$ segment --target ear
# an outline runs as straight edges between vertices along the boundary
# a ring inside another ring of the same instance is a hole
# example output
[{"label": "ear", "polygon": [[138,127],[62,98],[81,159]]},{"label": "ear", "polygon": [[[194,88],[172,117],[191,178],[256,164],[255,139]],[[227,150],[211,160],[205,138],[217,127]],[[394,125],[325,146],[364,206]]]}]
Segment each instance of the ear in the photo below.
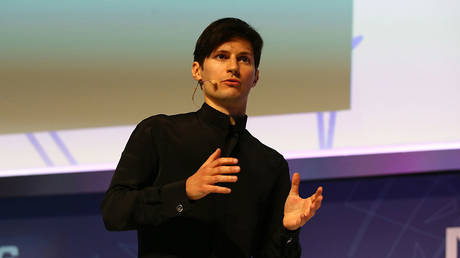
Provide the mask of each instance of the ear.
[{"label": "ear", "polygon": [[255,77],[253,83],[252,88],[255,87],[259,79],[259,70],[257,69],[255,73]]},{"label": "ear", "polygon": [[198,81],[202,80],[202,78],[201,73],[202,69],[200,65],[197,61],[194,61],[192,65],[192,75],[195,80]]}]

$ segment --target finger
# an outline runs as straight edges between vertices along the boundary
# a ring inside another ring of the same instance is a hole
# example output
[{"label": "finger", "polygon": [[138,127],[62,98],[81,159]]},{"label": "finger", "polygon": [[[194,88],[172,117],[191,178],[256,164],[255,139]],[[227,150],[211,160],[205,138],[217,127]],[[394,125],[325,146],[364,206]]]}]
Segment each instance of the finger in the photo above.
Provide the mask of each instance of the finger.
[{"label": "finger", "polygon": [[323,196],[319,196],[321,197],[318,197],[315,201],[312,206],[312,209],[317,210],[321,207],[322,202],[323,198]]},{"label": "finger", "polygon": [[212,167],[216,167],[228,165],[233,165],[238,163],[238,159],[230,157],[222,157],[224,158],[219,158],[213,161],[212,162],[210,165]]},{"label": "finger", "polygon": [[292,177],[292,182],[290,192],[289,194],[292,195],[299,195],[299,191],[300,177],[299,173],[295,172]]},{"label": "finger", "polygon": [[314,214],[313,203],[311,202],[306,201],[304,207],[304,209],[303,216],[307,219],[311,218]]},{"label": "finger", "polygon": [[304,216],[308,221],[310,219],[315,215],[316,211],[317,210],[311,210],[308,214],[306,213],[305,212]]},{"label": "finger", "polygon": [[316,192],[309,197],[312,201],[313,203],[318,197],[322,196],[322,188],[321,186],[317,188]]},{"label": "finger", "polygon": [[319,186],[316,191],[314,195],[316,196],[314,197],[318,197],[322,195],[323,191],[323,187],[321,186]]},{"label": "finger", "polygon": [[316,201],[311,204],[309,212],[310,212],[310,217],[313,217],[314,216],[316,212],[321,206],[322,197],[319,197],[317,201]]},{"label": "finger", "polygon": [[221,183],[232,183],[237,181],[239,177],[235,176],[217,175],[216,176],[212,176],[210,180],[211,180],[210,184]]},{"label": "finger", "polygon": [[310,218],[314,215],[314,211],[311,209],[305,209],[303,213],[303,215],[305,218],[309,218],[310,216]]},{"label": "finger", "polygon": [[208,185],[207,188],[210,194],[211,193],[216,193],[225,194],[229,194],[231,193],[231,189],[226,187],[224,187],[213,185]]},{"label": "finger", "polygon": [[232,173],[236,173],[240,172],[240,167],[238,166],[219,166],[219,167],[212,168],[211,175],[228,174]]},{"label": "finger", "polygon": [[321,204],[322,197],[320,197],[315,201],[310,201],[308,206],[305,210],[305,216],[309,216],[310,218],[314,216],[316,212],[319,208]]},{"label": "finger", "polygon": [[210,155],[207,160],[203,163],[202,168],[207,166],[208,165],[212,162],[219,158],[220,156],[221,151],[220,148],[217,148],[215,152]]}]

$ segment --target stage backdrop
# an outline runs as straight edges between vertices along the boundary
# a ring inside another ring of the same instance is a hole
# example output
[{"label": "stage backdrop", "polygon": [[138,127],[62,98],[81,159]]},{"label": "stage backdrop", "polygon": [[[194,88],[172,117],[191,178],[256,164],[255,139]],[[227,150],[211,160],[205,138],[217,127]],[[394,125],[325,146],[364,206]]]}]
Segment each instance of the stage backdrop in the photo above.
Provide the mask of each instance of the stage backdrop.
[{"label": "stage backdrop", "polygon": [[2,120],[7,122],[0,123],[0,133],[8,133],[133,124],[153,113],[175,113],[189,111],[196,108],[191,100],[195,84],[191,76],[194,45],[202,30],[212,21],[222,17],[235,16],[242,18],[254,26],[263,36],[266,42],[260,67],[261,79],[248,110],[252,115],[263,115],[349,109],[350,103],[350,81],[352,22],[352,0],[336,0],[325,2],[317,0],[261,1],[249,1],[239,0],[227,2],[217,1],[143,1],[129,2],[117,0],[107,1],[59,1],[55,0],[27,1],[6,0],[0,3],[1,27],[0,32],[2,36],[0,70],[2,81],[2,99],[0,106]]},{"label": "stage backdrop", "polygon": [[[451,173],[422,174],[407,176],[302,182],[300,191],[303,196],[309,195],[319,184],[324,187],[324,199],[322,207],[315,217],[301,229],[302,258],[456,258],[460,256],[446,256],[446,242],[451,253],[459,251],[460,223],[460,175],[459,171]],[[91,194],[89,195],[69,195],[0,199],[0,257],[69,258],[89,257],[94,258],[122,258],[137,257],[137,241],[135,231],[115,232],[107,232],[104,227],[99,209],[103,194]],[[447,229],[451,232],[448,236]]]},{"label": "stage backdrop", "polygon": [[[69,172],[110,171],[114,169],[128,137],[138,121],[153,114],[194,111],[202,104],[199,92],[195,104],[191,100],[194,85],[190,71],[195,40],[207,24],[221,17],[236,16],[246,20],[260,31],[265,40],[261,66],[261,79],[249,98],[248,130],[264,143],[277,150],[290,160],[313,159],[300,171],[303,179],[394,173],[421,172],[460,168],[460,120],[458,115],[460,108],[460,15],[460,2],[452,0],[368,1],[364,0],[304,1],[193,1],[137,1],[128,3],[121,1],[58,1],[54,0],[24,1],[5,0],[0,3],[0,176],[31,175]],[[412,152],[410,165],[384,157],[379,155]],[[338,158],[346,163],[329,161],[317,164],[323,158]],[[347,159],[356,156],[365,156],[365,161]],[[339,169],[350,163],[348,172]]]}]

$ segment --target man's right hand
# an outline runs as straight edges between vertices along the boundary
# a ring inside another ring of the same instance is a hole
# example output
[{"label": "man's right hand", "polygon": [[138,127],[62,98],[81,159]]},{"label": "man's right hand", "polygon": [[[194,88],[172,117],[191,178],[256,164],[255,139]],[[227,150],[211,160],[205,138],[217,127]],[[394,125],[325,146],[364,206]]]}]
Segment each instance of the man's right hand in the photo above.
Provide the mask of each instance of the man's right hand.
[{"label": "man's right hand", "polygon": [[229,188],[216,185],[216,183],[225,182],[236,182],[238,178],[236,175],[225,175],[228,174],[234,174],[240,172],[240,167],[235,165],[238,163],[238,159],[229,157],[220,158],[221,151],[219,147],[204,163],[195,173],[186,180],[186,194],[190,200],[197,200],[202,198],[211,193],[229,194],[232,190]]}]

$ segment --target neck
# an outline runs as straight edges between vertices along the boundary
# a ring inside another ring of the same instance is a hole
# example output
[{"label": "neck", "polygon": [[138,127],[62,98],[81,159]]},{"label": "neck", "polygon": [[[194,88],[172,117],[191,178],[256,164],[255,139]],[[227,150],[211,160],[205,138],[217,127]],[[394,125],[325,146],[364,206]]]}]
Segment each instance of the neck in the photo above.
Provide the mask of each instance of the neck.
[{"label": "neck", "polygon": [[205,97],[205,102],[210,106],[219,111],[232,117],[235,116],[240,116],[245,114],[246,112],[246,102],[245,102],[241,105],[231,106],[233,105],[225,105],[219,104],[209,98]]}]

